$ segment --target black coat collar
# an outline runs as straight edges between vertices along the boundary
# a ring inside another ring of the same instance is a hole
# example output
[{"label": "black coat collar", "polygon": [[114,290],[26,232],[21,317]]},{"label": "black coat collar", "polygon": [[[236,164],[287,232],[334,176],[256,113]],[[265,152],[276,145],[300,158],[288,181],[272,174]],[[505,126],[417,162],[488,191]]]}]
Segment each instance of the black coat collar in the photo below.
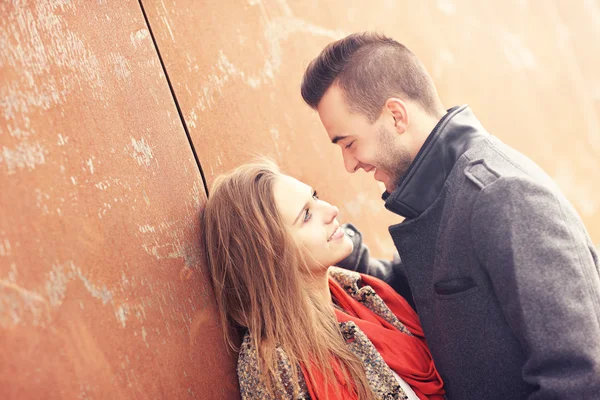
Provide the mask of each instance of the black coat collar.
[{"label": "black coat collar", "polygon": [[430,134],[395,190],[391,193],[385,192],[382,197],[385,201],[385,207],[389,210],[406,218],[415,218],[422,214],[436,200],[443,188],[445,182],[456,162],[463,153],[488,134],[467,105],[452,107],[440,120]]}]

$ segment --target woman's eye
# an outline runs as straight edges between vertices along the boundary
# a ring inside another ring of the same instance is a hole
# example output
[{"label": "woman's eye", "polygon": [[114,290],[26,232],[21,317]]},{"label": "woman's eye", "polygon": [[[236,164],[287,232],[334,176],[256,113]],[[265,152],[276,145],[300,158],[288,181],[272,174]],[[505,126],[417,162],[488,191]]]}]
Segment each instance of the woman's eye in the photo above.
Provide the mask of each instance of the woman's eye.
[{"label": "woman's eye", "polygon": [[308,207],[305,211],[304,219],[303,220],[304,222],[308,222],[310,219],[312,215],[309,210]]},{"label": "woman's eye", "polygon": [[352,141],[345,146],[346,149],[350,149],[352,146],[354,142],[355,141]]},{"label": "woman's eye", "polygon": [[319,199],[318,195],[316,191],[313,191],[312,198],[313,196],[313,199],[317,200]]}]

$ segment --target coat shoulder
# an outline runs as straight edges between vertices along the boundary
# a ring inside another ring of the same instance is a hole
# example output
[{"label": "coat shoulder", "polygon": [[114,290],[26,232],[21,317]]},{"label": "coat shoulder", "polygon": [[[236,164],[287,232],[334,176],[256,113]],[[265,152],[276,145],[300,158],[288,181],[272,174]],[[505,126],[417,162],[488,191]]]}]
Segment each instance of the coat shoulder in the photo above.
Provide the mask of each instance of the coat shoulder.
[{"label": "coat shoulder", "polygon": [[462,173],[467,179],[474,184],[481,190],[492,185],[500,180],[505,181],[517,182],[523,184],[534,182],[540,185],[555,189],[555,185],[551,178],[533,161],[518,151],[505,144],[495,137],[490,137],[465,153],[464,162],[461,167]]}]

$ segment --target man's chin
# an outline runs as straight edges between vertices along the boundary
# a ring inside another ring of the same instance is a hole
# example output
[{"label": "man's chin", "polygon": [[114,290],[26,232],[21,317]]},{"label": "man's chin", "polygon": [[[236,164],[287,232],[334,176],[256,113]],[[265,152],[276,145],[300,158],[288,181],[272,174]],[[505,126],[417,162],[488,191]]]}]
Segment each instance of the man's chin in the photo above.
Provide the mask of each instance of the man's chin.
[{"label": "man's chin", "polygon": [[387,189],[385,185],[381,182],[380,181],[376,181],[378,187],[380,192],[388,191],[387,190]]},{"label": "man's chin", "polygon": [[392,193],[397,187],[397,186],[398,185],[393,182],[382,182],[382,185],[388,193]]},{"label": "man's chin", "polygon": [[390,193],[394,190],[393,189],[387,182],[376,180],[377,183],[380,190],[381,192],[386,191]]},{"label": "man's chin", "polygon": [[385,174],[382,173],[383,176],[379,176],[380,179],[375,178],[375,179],[378,183],[379,186],[382,191],[384,190],[388,192],[388,193],[392,193],[395,189],[397,185],[396,184],[392,179],[389,179],[389,175]]},{"label": "man's chin", "polygon": [[395,188],[392,184],[392,183],[388,181],[383,181],[385,182],[381,182],[383,186],[388,193],[392,193]]}]

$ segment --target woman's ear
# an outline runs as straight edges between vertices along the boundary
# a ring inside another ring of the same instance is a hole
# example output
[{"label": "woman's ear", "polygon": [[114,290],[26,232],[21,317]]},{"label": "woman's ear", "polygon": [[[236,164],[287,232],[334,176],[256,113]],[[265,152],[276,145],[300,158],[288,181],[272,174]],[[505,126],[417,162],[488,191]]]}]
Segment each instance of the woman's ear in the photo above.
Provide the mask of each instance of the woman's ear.
[{"label": "woman's ear", "polygon": [[386,100],[384,108],[384,112],[391,116],[393,119],[393,124],[397,132],[400,134],[404,133],[407,130],[409,122],[408,111],[405,102],[398,98],[390,98]]}]

